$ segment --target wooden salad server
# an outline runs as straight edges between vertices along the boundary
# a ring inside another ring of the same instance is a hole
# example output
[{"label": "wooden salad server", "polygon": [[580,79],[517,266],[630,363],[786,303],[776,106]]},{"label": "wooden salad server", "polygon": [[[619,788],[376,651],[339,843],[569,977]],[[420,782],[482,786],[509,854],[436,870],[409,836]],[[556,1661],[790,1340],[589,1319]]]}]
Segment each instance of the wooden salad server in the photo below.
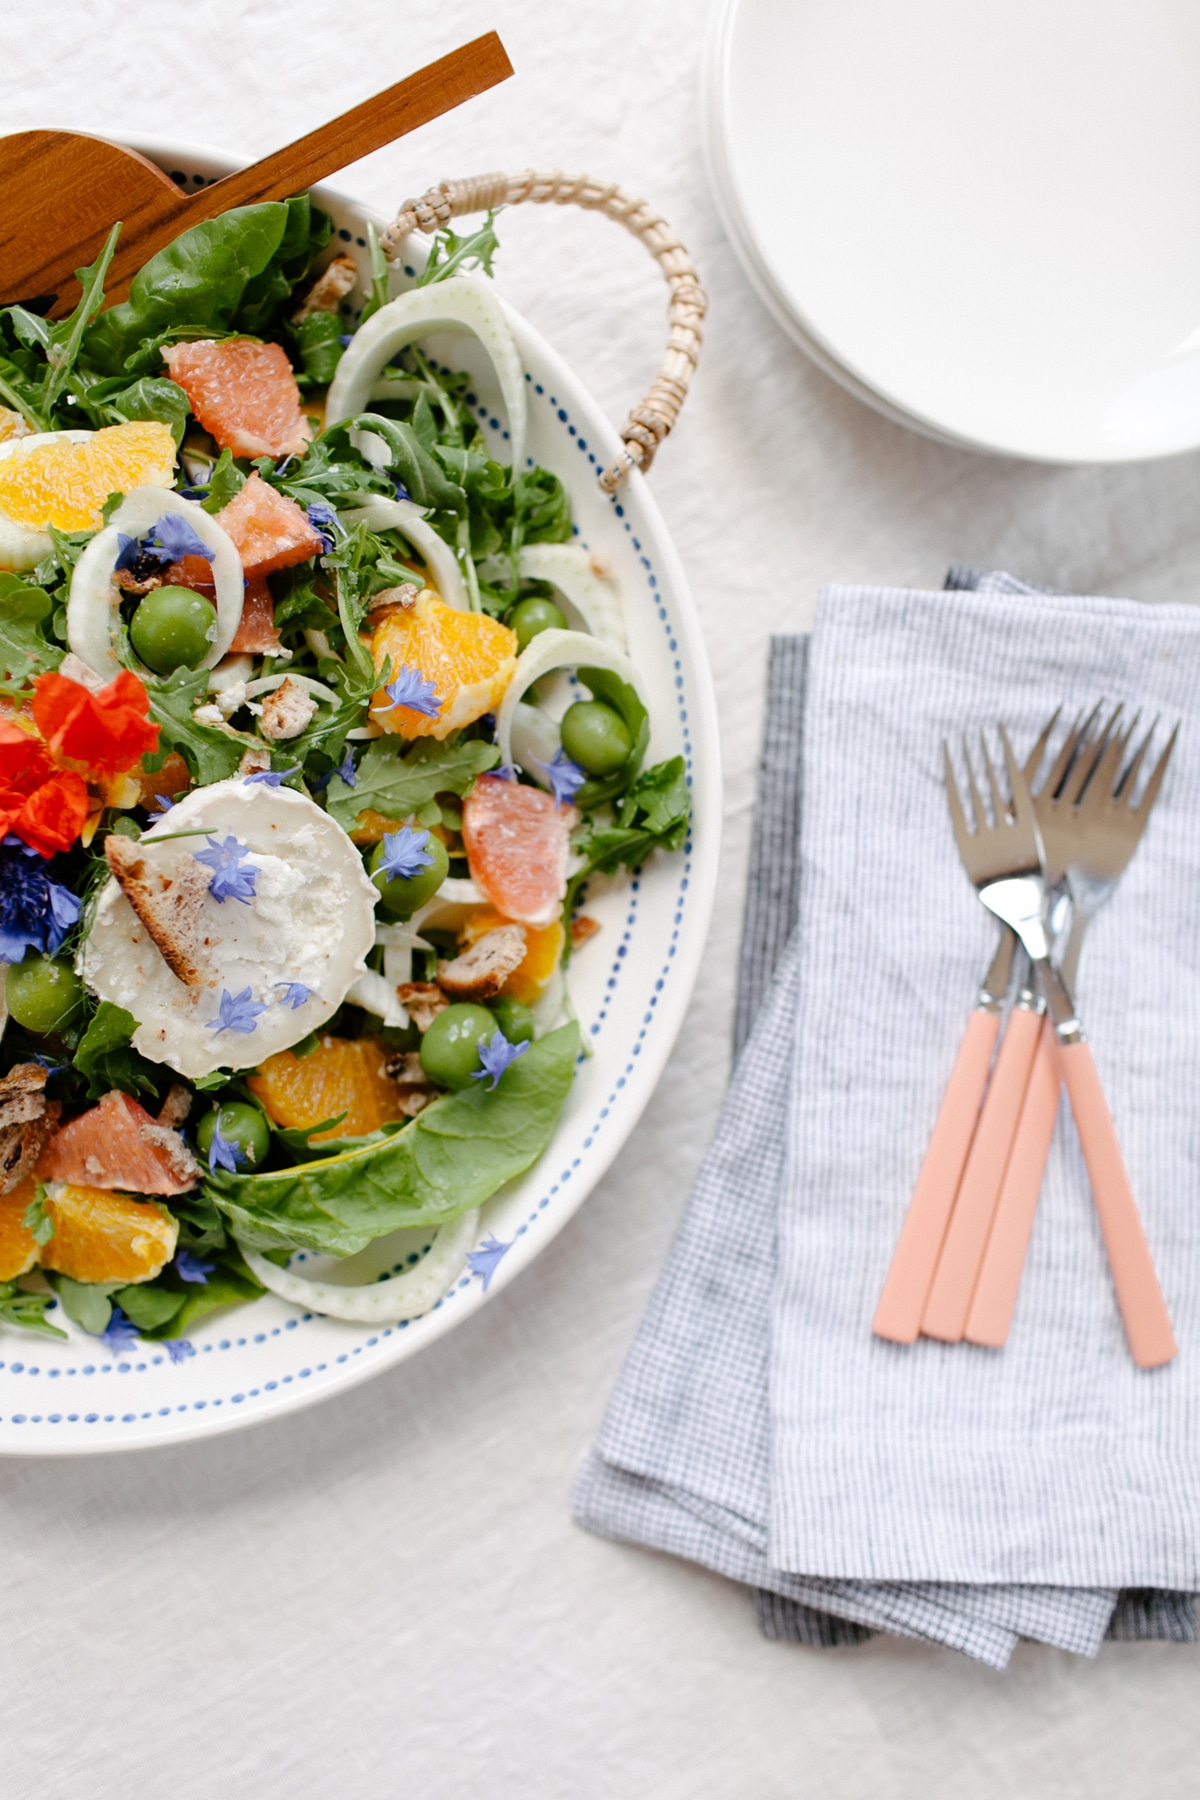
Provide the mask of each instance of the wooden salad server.
[{"label": "wooden salad server", "polygon": [[103,139],[68,131],[32,130],[0,138],[0,305],[22,302],[54,319],[70,312],[80,296],[74,270],[95,261],[114,223],[123,223],[106,285],[106,305],[124,299],[136,270],[184,230],[233,207],[285,199],[462,104],[514,73],[498,34],[491,31],[443,57],[283,149],[188,196],[144,156]]}]

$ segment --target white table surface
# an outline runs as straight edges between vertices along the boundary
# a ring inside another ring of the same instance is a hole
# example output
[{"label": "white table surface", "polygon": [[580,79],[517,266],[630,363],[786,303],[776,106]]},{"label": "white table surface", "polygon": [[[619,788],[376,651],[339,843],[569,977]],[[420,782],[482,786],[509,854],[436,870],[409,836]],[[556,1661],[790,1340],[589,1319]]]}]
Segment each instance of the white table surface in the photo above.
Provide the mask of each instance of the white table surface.
[{"label": "white table surface", "polygon": [[[1003,1678],[950,1653],[885,1640],[833,1654],[764,1642],[744,1592],[680,1564],[591,1539],[569,1522],[569,1489],[671,1238],[725,1084],[768,634],[803,627],[824,579],[940,584],[949,560],[996,564],[1062,588],[1190,600],[1200,577],[1197,457],[1126,469],[1046,469],[945,450],[884,422],[830,384],[785,340],[751,293],[721,234],[703,174],[698,105],[700,17],[668,0],[616,0],[588,9],[554,0],[206,0],[9,0],[4,14],[0,131],[49,124],[180,136],[261,155],[490,25],[502,31],[518,78],[340,178],[342,186],[387,209],[441,177],[530,164],[588,169],[649,196],[685,237],[712,299],[708,338],[695,394],[651,478],[696,589],[717,677],[727,774],[727,857],[705,974],[673,1061],[628,1147],[578,1218],[523,1279],[447,1341],[343,1399],[250,1432],[169,1451],[73,1461],[0,1461],[4,1626],[0,1633],[0,1782],[7,1800],[169,1796],[174,1800],[370,1800],[380,1795],[510,1800],[759,1800],[819,1794],[867,1800],[1195,1794],[1200,1651],[1164,1645],[1107,1646],[1094,1664],[1023,1645]],[[533,209],[502,220],[502,287],[575,365],[617,419],[656,366],[664,327],[661,282],[642,252],[604,221]]]}]

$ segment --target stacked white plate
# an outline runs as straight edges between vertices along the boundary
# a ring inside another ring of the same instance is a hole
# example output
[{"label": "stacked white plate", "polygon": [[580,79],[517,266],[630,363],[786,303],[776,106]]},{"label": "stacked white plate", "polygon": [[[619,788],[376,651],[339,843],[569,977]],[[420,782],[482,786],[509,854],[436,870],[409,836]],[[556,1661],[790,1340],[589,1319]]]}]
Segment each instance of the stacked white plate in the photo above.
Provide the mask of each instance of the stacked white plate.
[{"label": "stacked white plate", "polygon": [[1200,446],[1200,9],[1193,0],[847,0],[717,0],[706,56],[704,110],[710,170],[722,218],[755,287],[785,329],[827,372],[879,411],[940,440],[1051,462],[1139,461]]}]

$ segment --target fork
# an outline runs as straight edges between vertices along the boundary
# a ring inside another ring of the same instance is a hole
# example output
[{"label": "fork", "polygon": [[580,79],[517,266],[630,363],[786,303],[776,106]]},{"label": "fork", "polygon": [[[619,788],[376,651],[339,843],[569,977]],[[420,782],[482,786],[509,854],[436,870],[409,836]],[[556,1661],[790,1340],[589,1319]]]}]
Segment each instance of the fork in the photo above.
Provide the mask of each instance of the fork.
[{"label": "fork", "polygon": [[[874,1334],[901,1343],[915,1342],[973,1141],[999,1031],[1000,1015],[1009,984],[1017,938],[1011,927],[1002,923],[1000,942],[982,984],[947,1085],[873,1320]],[[1028,780],[1034,779],[1062,708],[1058,708],[1042,731],[1025,766]],[[1078,720],[1047,778],[1047,784],[1060,782],[1080,741]],[[947,758],[948,794],[955,792]],[[1008,1124],[1009,1138],[1016,1123],[1015,1113]],[[981,802],[975,792],[976,811],[980,815]]]},{"label": "fork", "polygon": [[[1134,803],[1137,781],[1148,754],[1156,727],[1147,732],[1123,775],[1120,766],[1138,723],[1117,734],[1118,707],[1102,733],[1099,755],[1088,765],[1083,782],[1073,782],[1057,797],[1043,788],[1033,802],[1047,858],[1046,881],[1065,875],[1071,899],[1071,926],[1060,969],[1066,990],[1073,993],[1082,943],[1092,916],[1110,897],[1140,841],[1164,778],[1179,733],[1177,726],[1151,772],[1141,799]],[[1043,1029],[963,1335],[972,1343],[998,1348],[1007,1343],[1058,1107],[1061,1078],[1053,1028],[1048,1021]]]},{"label": "fork", "polygon": [[951,767],[951,813],[960,853],[984,906],[1015,930],[1031,960],[1056,1033],[1058,1060],[1076,1123],[1130,1349],[1140,1367],[1151,1368],[1172,1360],[1177,1348],[1148,1245],[1092,1054],[1070,997],[1050,959],[1045,912],[1046,891],[1042,870],[1042,844],[1029,788],[1015,758],[1005,726],[999,726],[1011,796],[1010,808],[998,807],[993,823],[977,812],[974,833],[969,831]]}]

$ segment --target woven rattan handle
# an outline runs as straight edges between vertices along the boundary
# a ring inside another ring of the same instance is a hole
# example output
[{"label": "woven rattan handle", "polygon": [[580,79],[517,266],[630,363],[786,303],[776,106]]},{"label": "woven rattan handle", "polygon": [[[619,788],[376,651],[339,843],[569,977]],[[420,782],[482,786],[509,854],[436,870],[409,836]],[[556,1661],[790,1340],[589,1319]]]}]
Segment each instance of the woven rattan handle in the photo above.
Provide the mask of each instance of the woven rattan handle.
[{"label": "woven rattan handle", "polygon": [[676,423],[698,357],[706,300],[695,269],[682,243],[660,215],[615,184],[602,184],[588,176],[528,170],[515,175],[500,173],[441,183],[418,200],[407,201],[381,240],[386,257],[397,260],[403,241],[414,228],[431,234],[457,217],[521,202],[567,204],[602,212],[640,239],[662,268],[670,290],[668,342],[663,364],[644,399],[632,409],[621,434],[625,448],[616,462],[600,474],[599,483],[606,493],[614,492],[631,468],[648,469],[657,449]]}]

